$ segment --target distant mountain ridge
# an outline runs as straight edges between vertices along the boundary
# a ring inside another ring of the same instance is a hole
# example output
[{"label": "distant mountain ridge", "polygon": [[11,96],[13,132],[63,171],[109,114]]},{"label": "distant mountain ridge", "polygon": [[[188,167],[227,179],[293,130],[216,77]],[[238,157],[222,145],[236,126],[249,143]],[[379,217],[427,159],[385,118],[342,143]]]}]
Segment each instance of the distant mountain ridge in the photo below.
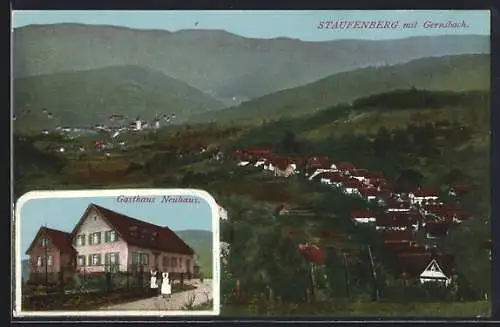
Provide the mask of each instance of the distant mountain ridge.
[{"label": "distant mountain ridge", "polygon": [[213,235],[211,231],[201,230],[183,230],[179,231],[174,232],[195,251],[195,255],[201,270],[205,276],[213,276],[212,268],[213,256],[213,241]]},{"label": "distant mountain ridge", "polygon": [[210,121],[214,120],[218,122],[239,121],[243,119],[268,119],[313,113],[341,103],[348,103],[358,98],[378,93],[399,89],[409,89],[414,88],[438,91],[455,91],[490,90],[490,56],[486,54],[478,54],[476,55],[458,55],[418,59],[408,63],[391,66],[366,68],[335,74],[307,85],[278,92],[245,102],[238,106],[201,114],[191,117],[189,121],[194,123]]},{"label": "distant mountain ridge", "polygon": [[[84,71],[64,72],[20,78],[14,79],[14,111],[16,115],[21,115],[25,110],[30,110],[30,114],[23,117],[17,124],[24,127],[31,127],[48,128],[55,124],[70,126],[80,126],[100,124],[107,122],[110,115],[117,114],[125,115],[129,119],[133,120],[138,116],[142,119],[152,120],[158,115],[175,113],[179,122],[194,114],[224,108],[224,104],[210,96],[184,83],[153,69],[134,65],[101,68]],[[53,114],[54,118],[49,120],[46,115],[39,114],[45,108]]]},{"label": "distant mountain ridge", "polygon": [[330,75],[372,65],[395,64],[426,57],[471,53],[490,53],[490,41],[488,36],[452,36],[416,37],[404,39],[379,41],[361,40],[340,40],[321,42],[308,42],[290,38],[254,39],[238,36],[222,30],[183,30],[175,32],[155,30],[139,30],[119,27],[76,24],[55,24],[51,25],[34,25],[14,29],[13,37],[14,73],[16,77],[50,74],[63,71],[88,70],[110,66],[137,65],[149,67],[186,83],[231,105],[253,98],[285,89],[307,84]]}]

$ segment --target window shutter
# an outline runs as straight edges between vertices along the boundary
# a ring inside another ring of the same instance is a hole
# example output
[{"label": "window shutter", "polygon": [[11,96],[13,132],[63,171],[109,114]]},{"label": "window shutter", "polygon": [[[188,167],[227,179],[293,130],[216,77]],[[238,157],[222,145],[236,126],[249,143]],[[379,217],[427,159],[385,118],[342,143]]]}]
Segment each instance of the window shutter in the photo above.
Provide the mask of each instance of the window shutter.
[{"label": "window shutter", "polygon": [[93,264],[92,255],[88,255],[88,266],[92,266]]},{"label": "window shutter", "polygon": [[90,233],[88,236],[88,243],[89,245],[93,245],[93,241],[92,236],[94,234]]}]

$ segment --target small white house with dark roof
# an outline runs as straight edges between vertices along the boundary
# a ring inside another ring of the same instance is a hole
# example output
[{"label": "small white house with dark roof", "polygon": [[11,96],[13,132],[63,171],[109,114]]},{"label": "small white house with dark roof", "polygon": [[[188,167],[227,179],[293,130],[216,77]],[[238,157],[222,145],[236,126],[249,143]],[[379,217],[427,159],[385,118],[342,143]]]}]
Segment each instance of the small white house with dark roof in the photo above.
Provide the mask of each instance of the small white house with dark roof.
[{"label": "small white house with dark roof", "polygon": [[433,259],[426,268],[419,276],[421,284],[427,283],[429,282],[440,283],[444,283],[448,287],[451,282],[451,277],[447,276],[443,271],[436,260],[437,259]]}]

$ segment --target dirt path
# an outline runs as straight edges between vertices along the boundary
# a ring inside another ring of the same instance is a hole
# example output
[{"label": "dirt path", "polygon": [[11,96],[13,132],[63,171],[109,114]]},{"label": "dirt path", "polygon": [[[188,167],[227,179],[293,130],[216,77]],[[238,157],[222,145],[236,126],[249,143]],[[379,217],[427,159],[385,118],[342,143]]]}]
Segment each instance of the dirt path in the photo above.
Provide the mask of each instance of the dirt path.
[{"label": "dirt path", "polygon": [[197,288],[195,289],[172,294],[170,298],[163,298],[161,295],[145,299],[110,306],[99,309],[102,310],[114,310],[112,311],[129,310],[133,311],[136,310],[140,311],[143,310],[155,311],[166,310],[186,310],[186,304],[191,303],[194,295],[194,301],[192,305],[197,306],[213,299],[213,293],[212,280],[204,280],[203,284],[197,283],[193,283]]}]

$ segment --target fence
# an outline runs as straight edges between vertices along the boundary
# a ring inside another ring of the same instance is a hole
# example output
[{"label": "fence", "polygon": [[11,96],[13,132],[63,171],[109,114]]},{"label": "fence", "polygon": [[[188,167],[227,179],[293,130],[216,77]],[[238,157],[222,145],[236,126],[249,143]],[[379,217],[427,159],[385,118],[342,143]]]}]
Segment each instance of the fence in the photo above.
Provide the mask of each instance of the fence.
[{"label": "fence", "polygon": [[[56,271],[53,269],[47,270],[32,271],[28,280],[23,286],[23,295],[35,295],[59,293],[65,294],[72,293],[107,292],[125,290],[146,290],[150,289],[150,283],[151,271],[149,267],[138,265],[129,265],[124,269],[118,265],[107,265],[91,266],[65,267]],[[197,278],[197,275],[187,272],[183,273],[175,272],[169,272],[169,279],[172,284],[180,283],[182,285],[186,281]],[[161,279],[161,270],[159,276]]]}]

